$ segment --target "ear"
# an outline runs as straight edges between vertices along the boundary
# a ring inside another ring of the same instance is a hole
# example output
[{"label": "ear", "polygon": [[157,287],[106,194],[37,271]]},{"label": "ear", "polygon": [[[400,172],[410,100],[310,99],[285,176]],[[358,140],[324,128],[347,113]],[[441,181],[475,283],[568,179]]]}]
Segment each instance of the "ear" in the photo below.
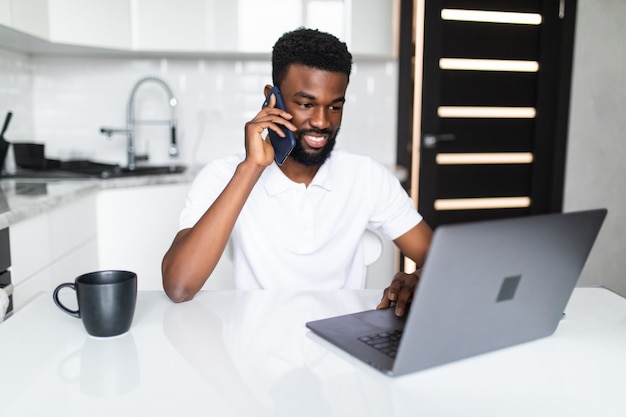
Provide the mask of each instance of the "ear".
[{"label": "ear", "polygon": [[269,85],[269,84],[264,87],[264,96],[267,97],[268,97],[271,89],[272,89],[272,85]]}]

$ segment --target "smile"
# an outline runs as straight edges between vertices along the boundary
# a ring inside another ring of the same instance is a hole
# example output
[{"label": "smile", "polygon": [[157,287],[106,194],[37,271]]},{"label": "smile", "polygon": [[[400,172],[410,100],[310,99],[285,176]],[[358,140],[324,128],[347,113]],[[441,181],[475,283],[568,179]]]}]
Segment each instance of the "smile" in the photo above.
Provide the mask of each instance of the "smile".
[{"label": "smile", "polygon": [[324,135],[320,136],[318,135],[304,134],[302,137],[304,141],[309,147],[316,148],[322,148],[326,143],[328,139],[328,135]]}]

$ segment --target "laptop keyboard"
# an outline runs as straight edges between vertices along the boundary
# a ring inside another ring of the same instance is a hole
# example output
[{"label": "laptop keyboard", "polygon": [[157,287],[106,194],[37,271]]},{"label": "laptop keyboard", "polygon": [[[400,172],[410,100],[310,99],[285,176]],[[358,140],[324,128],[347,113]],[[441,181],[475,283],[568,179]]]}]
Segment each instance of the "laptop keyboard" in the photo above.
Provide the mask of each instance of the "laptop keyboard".
[{"label": "laptop keyboard", "polygon": [[402,334],[402,329],[386,332],[360,337],[357,339],[364,343],[393,358],[395,358]]}]

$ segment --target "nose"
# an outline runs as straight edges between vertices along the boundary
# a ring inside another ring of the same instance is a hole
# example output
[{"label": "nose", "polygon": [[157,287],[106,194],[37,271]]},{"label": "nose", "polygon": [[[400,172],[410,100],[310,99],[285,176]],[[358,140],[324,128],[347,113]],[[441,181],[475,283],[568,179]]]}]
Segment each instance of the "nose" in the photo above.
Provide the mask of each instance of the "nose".
[{"label": "nose", "polygon": [[328,112],[328,108],[320,107],[315,109],[315,110],[311,115],[311,117],[309,121],[311,126],[318,129],[326,129],[330,127],[330,120]]}]

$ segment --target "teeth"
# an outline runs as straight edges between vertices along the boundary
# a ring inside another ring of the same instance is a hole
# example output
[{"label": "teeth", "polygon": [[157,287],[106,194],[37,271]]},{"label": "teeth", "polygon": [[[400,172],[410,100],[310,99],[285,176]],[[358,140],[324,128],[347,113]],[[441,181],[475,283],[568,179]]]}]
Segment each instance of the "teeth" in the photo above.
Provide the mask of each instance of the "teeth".
[{"label": "teeth", "polygon": [[324,141],[324,137],[319,137],[307,135],[307,140],[308,140],[315,143],[320,143]]}]

